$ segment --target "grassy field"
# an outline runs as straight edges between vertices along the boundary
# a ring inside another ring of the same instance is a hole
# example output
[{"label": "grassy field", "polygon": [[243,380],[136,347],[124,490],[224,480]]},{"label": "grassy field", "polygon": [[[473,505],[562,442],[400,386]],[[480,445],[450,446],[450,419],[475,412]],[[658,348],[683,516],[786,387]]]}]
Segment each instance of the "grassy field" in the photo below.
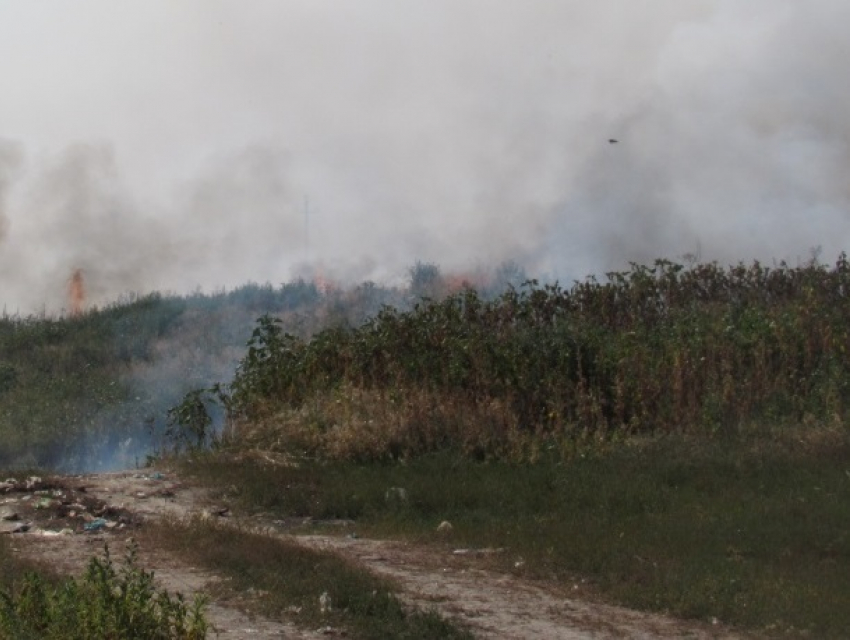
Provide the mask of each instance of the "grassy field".
[{"label": "grassy field", "polygon": [[[296,467],[235,463],[222,453],[186,467],[214,486],[231,488],[227,496],[245,509],[281,516],[301,515],[319,519],[350,518],[361,536],[405,537],[422,543],[479,548],[506,548],[506,552],[492,557],[502,570],[565,585],[580,584],[580,595],[706,621],[715,620],[760,633],[844,638],[850,623],[850,439],[845,431],[808,429],[719,439],[673,436],[622,442],[587,450],[569,461],[543,456],[536,463],[478,462],[448,453],[433,454],[398,463],[305,462]],[[407,501],[386,500],[389,487],[405,488]],[[454,527],[449,535],[434,535],[438,523],[448,519]]]},{"label": "grassy field", "polygon": [[[306,282],[183,299],[152,297],[70,319],[4,319],[0,324],[1,460],[52,465],[70,457],[83,461],[86,437],[119,445],[146,419],[169,437],[158,452],[189,454],[187,470],[226,493],[246,510],[353,520],[362,535],[403,536],[430,543],[437,523],[449,519],[455,528],[443,545],[505,547],[502,569],[565,585],[591,597],[702,620],[714,619],[762,634],[846,637],[850,622],[850,429],[850,264],[843,254],[833,265],[681,265],[663,261],[563,287],[535,282],[490,292],[448,286],[436,266],[416,264],[407,290],[392,290],[366,285],[348,291],[320,292]],[[258,465],[252,451],[297,462],[295,466]],[[405,488],[407,500],[386,501],[390,487]],[[233,378],[216,374],[236,367]],[[197,531],[212,540],[219,532]]]}]

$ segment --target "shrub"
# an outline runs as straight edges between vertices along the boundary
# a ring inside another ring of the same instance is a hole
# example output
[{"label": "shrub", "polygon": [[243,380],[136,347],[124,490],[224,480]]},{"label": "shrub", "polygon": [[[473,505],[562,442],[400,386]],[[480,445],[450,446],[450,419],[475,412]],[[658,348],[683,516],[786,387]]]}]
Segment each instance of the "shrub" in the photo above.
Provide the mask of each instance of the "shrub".
[{"label": "shrub", "polygon": [[12,640],[32,639],[51,640],[100,640],[107,638],[158,640],[198,640],[206,637],[207,625],[204,616],[205,599],[197,597],[188,605],[181,594],[172,597],[164,590],[156,590],[153,573],[142,570],[136,564],[136,548],[132,547],[120,569],[115,568],[107,547],[102,558],[92,558],[83,576],[78,579],[72,578],[52,584],[36,573],[28,573],[9,591],[0,591],[0,638]]}]

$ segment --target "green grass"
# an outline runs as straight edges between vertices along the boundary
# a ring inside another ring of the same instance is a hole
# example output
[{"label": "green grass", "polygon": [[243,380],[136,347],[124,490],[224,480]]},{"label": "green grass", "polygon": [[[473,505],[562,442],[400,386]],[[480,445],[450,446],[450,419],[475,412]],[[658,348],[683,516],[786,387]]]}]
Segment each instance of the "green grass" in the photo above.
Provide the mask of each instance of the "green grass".
[{"label": "green grass", "polygon": [[[433,530],[444,519],[454,524],[448,544],[458,547],[506,547],[502,569],[571,586],[580,577],[589,578],[589,590],[621,604],[707,621],[715,617],[725,623],[760,632],[809,632],[816,637],[845,637],[850,624],[850,437],[845,431],[809,429],[722,439],[672,437],[607,445],[566,462],[542,457],[536,464],[482,463],[443,453],[411,460],[403,464],[305,463],[298,467],[232,463],[222,455],[188,467],[218,487],[237,488],[232,497],[247,509],[287,515],[354,519],[361,535],[406,536],[424,542],[437,540]],[[404,487],[410,499],[404,504],[385,499],[388,487]]]},{"label": "green grass", "polygon": [[[300,626],[344,629],[348,637],[379,640],[387,638],[411,639],[467,639],[473,636],[433,611],[420,611],[403,606],[396,596],[396,588],[391,582],[380,578],[332,553],[307,549],[297,544],[201,520],[190,522],[172,522],[159,525],[145,535],[190,561],[209,568],[230,579],[221,590],[227,595],[251,594],[249,606],[269,617],[290,619]],[[323,612],[319,599],[325,592],[330,598],[330,608]]]}]

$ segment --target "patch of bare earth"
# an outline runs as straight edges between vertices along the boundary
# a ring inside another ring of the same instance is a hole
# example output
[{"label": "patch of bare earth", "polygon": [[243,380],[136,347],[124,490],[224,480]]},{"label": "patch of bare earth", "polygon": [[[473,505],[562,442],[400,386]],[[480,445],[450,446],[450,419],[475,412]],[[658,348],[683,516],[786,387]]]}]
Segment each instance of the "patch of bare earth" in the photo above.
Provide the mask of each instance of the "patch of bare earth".
[{"label": "patch of bare earth", "polygon": [[[457,550],[453,552],[401,542],[345,537],[308,535],[296,536],[270,526],[258,528],[268,535],[283,536],[310,547],[337,553],[400,585],[404,602],[425,609],[433,608],[467,625],[477,637],[514,639],[647,638],[705,638],[734,637],[730,631],[718,626],[706,626],[584,600],[556,587],[489,570],[480,560],[487,550]],[[63,477],[31,486],[0,489],[0,513],[17,514],[17,520],[3,520],[0,531],[10,532],[17,526],[28,530],[13,534],[18,552],[76,573],[108,543],[115,559],[120,557],[127,542],[146,521],[167,516],[185,517],[204,512],[217,514],[204,491],[180,481],[170,472],[148,471]],[[319,638],[321,633],[245,614],[236,603],[211,602],[207,614],[220,637],[245,638]],[[222,578],[188,565],[162,550],[141,548],[139,560],[142,567],[153,571],[162,586],[190,597]]]}]

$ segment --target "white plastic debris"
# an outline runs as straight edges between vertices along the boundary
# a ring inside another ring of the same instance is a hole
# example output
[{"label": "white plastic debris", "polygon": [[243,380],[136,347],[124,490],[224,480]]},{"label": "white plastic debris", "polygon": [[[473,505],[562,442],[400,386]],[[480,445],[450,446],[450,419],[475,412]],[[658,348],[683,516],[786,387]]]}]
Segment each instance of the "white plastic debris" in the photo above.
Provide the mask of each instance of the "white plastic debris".
[{"label": "white plastic debris", "polygon": [[326,590],[319,597],[320,610],[322,614],[328,614],[332,609],[332,605],[331,598]]},{"label": "white plastic debris", "polygon": [[51,537],[70,536],[74,535],[74,531],[69,528],[64,528],[58,531],[48,530],[40,530],[36,532],[38,536],[39,535],[45,537]]}]

